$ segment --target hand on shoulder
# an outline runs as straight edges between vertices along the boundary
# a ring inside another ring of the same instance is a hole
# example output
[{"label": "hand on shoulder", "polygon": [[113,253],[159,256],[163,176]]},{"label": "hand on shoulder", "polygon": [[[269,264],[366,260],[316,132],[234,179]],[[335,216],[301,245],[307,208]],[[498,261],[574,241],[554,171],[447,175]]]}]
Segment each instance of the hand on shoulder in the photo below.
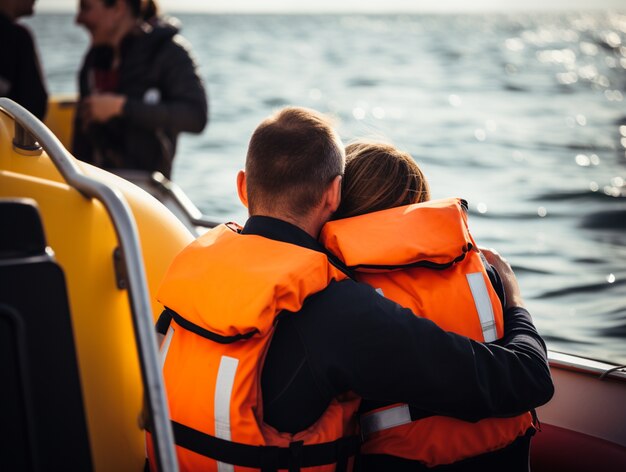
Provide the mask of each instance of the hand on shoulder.
[{"label": "hand on shoulder", "polygon": [[503,284],[506,296],[506,308],[517,306],[518,307],[524,307],[524,303],[521,295],[521,291],[519,285],[512,268],[508,261],[499,254],[495,249],[491,248],[487,249],[481,247],[480,250],[487,260],[496,270],[500,276]]}]

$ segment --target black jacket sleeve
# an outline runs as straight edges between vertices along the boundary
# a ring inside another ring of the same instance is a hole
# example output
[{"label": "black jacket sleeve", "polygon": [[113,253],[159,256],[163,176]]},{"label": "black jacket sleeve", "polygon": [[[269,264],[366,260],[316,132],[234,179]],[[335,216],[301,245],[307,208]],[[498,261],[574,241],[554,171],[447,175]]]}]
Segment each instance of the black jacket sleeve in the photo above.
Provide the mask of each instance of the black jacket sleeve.
[{"label": "black jacket sleeve", "polygon": [[[539,406],[551,398],[553,390],[544,344],[533,325],[529,313],[523,308],[508,309],[505,318],[505,336],[499,343],[483,344],[462,336],[443,331],[431,321],[414,316],[412,312],[379,295],[368,286],[351,281],[333,283],[324,291],[309,298],[300,312],[279,322],[265,365],[263,390],[267,422],[281,431],[293,432],[308,425],[296,419],[308,405],[317,405],[350,390],[365,398],[376,401],[410,403],[425,411],[475,421],[486,417],[515,415]],[[298,342],[305,356],[300,364],[297,360]],[[287,384],[276,385],[279,377],[289,379]],[[301,387],[308,384],[314,386],[307,392]],[[292,353],[285,352],[284,347],[289,345]],[[312,375],[313,381],[306,382],[307,375]]]}]

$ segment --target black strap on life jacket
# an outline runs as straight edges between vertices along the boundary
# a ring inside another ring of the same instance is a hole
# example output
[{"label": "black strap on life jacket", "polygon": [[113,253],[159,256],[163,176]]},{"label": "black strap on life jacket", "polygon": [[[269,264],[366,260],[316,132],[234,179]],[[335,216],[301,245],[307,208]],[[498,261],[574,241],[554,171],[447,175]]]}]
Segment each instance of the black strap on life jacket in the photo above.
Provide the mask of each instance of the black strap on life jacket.
[{"label": "black strap on life jacket", "polygon": [[436,270],[444,270],[465,259],[467,253],[473,250],[473,245],[470,243],[464,246],[459,249],[460,253],[458,256],[447,262],[443,263],[438,263],[427,260],[422,260],[405,264],[392,264],[388,265],[384,264],[359,264],[348,266],[349,269],[355,271],[363,269],[378,270],[387,271],[399,269],[422,268],[426,268]]},{"label": "black strap on life jacket", "polygon": [[177,422],[172,421],[174,435],[176,445],[217,461],[243,467],[256,468],[264,472],[276,472],[280,469],[286,469],[290,472],[300,472],[301,468],[336,464],[336,472],[347,472],[349,458],[354,456],[358,453],[360,446],[360,438],[356,436],[345,436],[334,441],[318,444],[304,445],[302,441],[292,442],[288,447],[266,446],[256,446],[224,440],[189,427]]},{"label": "black strap on life jacket", "polygon": [[256,329],[246,333],[229,336],[224,336],[205,329],[191,322],[184,318],[175,311],[165,307],[164,313],[165,312],[179,325],[183,328],[196,334],[202,337],[221,344],[229,344],[243,339],[247,339],[260,332]]}]

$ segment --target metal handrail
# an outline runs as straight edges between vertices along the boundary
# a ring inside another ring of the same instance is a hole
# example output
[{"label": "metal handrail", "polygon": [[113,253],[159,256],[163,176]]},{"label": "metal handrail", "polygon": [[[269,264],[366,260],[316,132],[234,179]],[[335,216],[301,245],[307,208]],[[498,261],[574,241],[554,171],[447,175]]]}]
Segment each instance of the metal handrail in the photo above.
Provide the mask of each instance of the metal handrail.
[{"label": "metal handrail", "polygon": [[210,229],[219,225],[219,219],[214,217],[207,217],[198,209],[187,195],[183,192],[181,188],[167,178],[161,172],[153,172],[150,178],[152,183],[159,186],[164,191],[175,201],[177,205],[183,212],[189,221],[196,226]]},{"label": "metal handrail", "polygon": [[602,361],[591,359],[569,354],[548,350],[548,359],[551,367],[553,367],[580,373],[588,374],[597,377],[602,380],[608,378],[622,381],[626,381],[626,366],[621,366]]},{"label": "metal handrail", "polygon": [[138,232],[134,218],[126,200],[120,191],[84,174],[74,158],[51,131],[25,108],[7,98],[0,98],[0,109],[14,118],[16,128],[21,127],[35,139],[44,149],[67,183],[87,198],[95,198],[103,204],[111,219],[117,235],[128,277],[128,295],[132,313],[136,340],[147,401],[148,410],[152,420],[152,433],[158,470],[177,472],[178,468],[174,444],[174,438],[169,416],[152,317],[152,313]]}]

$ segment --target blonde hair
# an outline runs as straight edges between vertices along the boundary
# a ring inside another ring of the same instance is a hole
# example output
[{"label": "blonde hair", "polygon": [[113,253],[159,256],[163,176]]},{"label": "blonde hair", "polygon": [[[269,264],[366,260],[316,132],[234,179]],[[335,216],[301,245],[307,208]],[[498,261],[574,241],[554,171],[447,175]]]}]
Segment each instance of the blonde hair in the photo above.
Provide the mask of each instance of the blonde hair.
[{"label": "blonde hair", "polygon": [[358,141],[346,146],[346,165],[343,180],[341,204],[333,217],[337,219],[354,216],[399,206],[422,202],[430,199],[430,190],[427,180],[418,165],[408,153],[399,150],[389,144],[372,142]]}]

